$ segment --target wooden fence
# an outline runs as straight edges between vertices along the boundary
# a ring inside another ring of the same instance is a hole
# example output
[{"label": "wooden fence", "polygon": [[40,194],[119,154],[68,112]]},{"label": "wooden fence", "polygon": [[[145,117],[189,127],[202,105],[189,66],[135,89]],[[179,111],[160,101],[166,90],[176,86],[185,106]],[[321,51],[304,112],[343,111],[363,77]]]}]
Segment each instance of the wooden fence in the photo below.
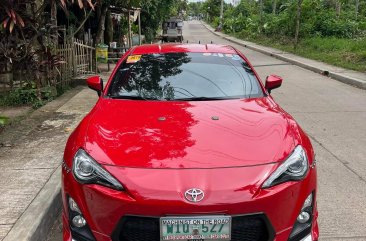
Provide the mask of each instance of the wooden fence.
[{"label": "wooden fence", "polygon": [[[96,67],[95,48],[83,43],[83,41],[77,39],[73,39],[69,43],[60,45],[56,51],[62,62],[59,66],[53,68],[51,75],[54,76],[51,85],[57,84],[58,85],[69,85],[73,80],[83,76],[93,74],[96,72]],[[22,63],[22,67],[14,65],[7,60],[0,59],[0,95],[4,94],[16,88],[23,87],[28,83],[33,80],[34,76],[30,75],[27,68],[22,68],[28,63]],[[51,82],[44,82],[49,84]]]},{"label": "wooden fence", "polygon": [[77,78],[79,76],[81,76],[95,73],[96,69],[95,48],[84,44],[82,40],[73,39],[70,44],[66,44],[60,45],[58,49],[58,53],[64,61],[59,68],[59,79],[61,83],[68,84],[70,80]]}]

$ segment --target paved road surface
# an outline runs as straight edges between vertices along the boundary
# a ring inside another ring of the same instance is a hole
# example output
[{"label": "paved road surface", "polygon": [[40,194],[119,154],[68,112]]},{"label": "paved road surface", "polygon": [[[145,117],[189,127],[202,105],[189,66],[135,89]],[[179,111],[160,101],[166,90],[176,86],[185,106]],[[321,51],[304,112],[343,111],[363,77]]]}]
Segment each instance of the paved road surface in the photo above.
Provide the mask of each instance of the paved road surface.
[{"label": "paved road surface", "polygon": [[210,42],[233,45],[245,54],[252,63],[263,80],[270,74],[278,74],[285,79],[282,87],[273,91],[273,95],[277,102],[297,120],[306,132],[310,135],[317,154],[319,181],[319,189],[318,200],[320,215],[321,240],[366,240],[366,110],[366,91],[352,87],[312,72],[234,44],[217,37],[210,32],[197,21],[192,21],[185,24],[184,35],[186,40],[193,42],[210,43]]},{"label": "paved road surface", "polygon": [[339,240],[362,241],[366,240],[366,91],[355,88],[293,65],[228,42],[214,35],[197,21],[185,22],[184,29],[185,41],[207,43],[213,42],[223,44],[229,44],[234,46],[244,53],[255,66],[263,81],[268,74],[276,74],[282,76],[284,80],[282,87],[273,91],[273,96],[281,106],[293,116],[310,136],[315,149],[318,163],[319,186],[318,201],[320,216],[321,240]]}]

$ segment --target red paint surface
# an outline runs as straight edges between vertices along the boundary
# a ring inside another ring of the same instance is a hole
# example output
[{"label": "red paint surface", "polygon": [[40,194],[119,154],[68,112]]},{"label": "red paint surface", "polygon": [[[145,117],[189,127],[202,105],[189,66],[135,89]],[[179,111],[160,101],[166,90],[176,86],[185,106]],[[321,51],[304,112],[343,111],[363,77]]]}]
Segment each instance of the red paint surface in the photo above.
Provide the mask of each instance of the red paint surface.
[{"label": "red paint surface", "polygon": [[89,87],[94,90],[98,91],[102,91],[103,89],[103,84],[100,77],[98,76],[92,76],[87,79],[87,83],[88,87]]},{"label": "red paint surface", "polygon": [[[83,148],[108,171],[122,183],[126,191],[117,191],[98,185],[80,185],[70,173],[63,172],[63,188],[64,210],[68,210],[65,198],[68,194],[75,199],[97,240],[108,241],[120,218],[127,214],[148,216],[218,214],[236,215],[256,213],[264,213],[268,218],[276,233],[275,241],[283,241],[287,240],[305,199],[312,192],[316,193],[316,168],[311,168],[304,180],[297,182],[287,182],[268,189],[260,188],[264,181],[292,151],[296,145],[303,145],[311,165],[314,160],[314,153],[309,139],[290,115],[281,109],[270,96],[240,100],[200,101],[185,102],[175,101],[145,101],[108,99],[102,96],[95,106],[69,138],[64,155],[65,162],[71,169],[73,157],[79,148]],[[235,49],[225,46],[207,45],[182,45],[149,45],[130,50],[123,58],[131,53],[135,54],[154,53],[158,51],[163,53],[180,51],[236,53]],[[203,189],[206,195],[203,201],[193,204],[186,201],[183,194],[188,189],[193,187]],[[71,240],[68,225],[68,213],[64,212],[64,240]],[[317,222],[317,211],[315,207],[312,235],[317,239],[319,234]],[[212,120],[213,115],[219,119]]]},{"label": "red paint surface", "polygon": [[283,81],[281,77],[275,75],[272,75],[268,76],[265,83],[265,87],[267,90],[271,90],[277,88],[281,86],[282,82]]}]

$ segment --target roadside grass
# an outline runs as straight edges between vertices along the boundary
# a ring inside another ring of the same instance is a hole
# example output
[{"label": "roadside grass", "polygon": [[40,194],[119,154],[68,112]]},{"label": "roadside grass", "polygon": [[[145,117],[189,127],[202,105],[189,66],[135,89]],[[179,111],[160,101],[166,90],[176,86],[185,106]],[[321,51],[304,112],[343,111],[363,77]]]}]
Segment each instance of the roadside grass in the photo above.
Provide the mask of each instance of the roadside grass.
[{"label": "roadside grass", "polygon": [[41,98],[38,98],[37,94],[37,90],[34,88],[17,88],[4,94],[0,95],[0,107],[21,106],[31,106],[35,109],[37,109],[49,102],[60,96],[72,88],[69,84],[64,86],[48,87],[43,87],[40,92],[41,92]]},{"label": "roadside grass", "polygon": [[2,132],[5,127],[9,122],[9,118],[4,116],[0,116],[0,133]]},{"label": "roadside grass", "polygon": [[9,118],[4,116],[0,116],[0,127],[3,126],[4,126],[9,122]]},{"label": "roadside grass", "polygon": [[301,40],[297,48],[295,50],[292,40],[284,38],[269,38],[265,36],[255,37],[245,39],[253,42],[278,49],[311,59],[318,60],[329,64],[348,69],[364,72],[366,72],[366,37],[354,39],[341,39],[333,37],[314,37]]}]

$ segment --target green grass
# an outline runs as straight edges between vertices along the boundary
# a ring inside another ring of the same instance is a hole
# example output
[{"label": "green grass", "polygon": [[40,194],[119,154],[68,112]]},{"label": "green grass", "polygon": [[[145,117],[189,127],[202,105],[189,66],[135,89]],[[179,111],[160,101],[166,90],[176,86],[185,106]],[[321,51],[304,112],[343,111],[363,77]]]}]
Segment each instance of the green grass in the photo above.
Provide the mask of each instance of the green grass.
[{"label": "green grass", "polygon": [[[265,36],[257,36],[259,37],[242,38],[259,44],[275,48],[311,59],[318,60],[333,65],[357,71],[366,72],[366,37],[355,39],[341,39],[333,37],[317,37],[302,39],[295,51],[292,40],[284,38],[269,38]],[[241,35],[235,37],[240,37]]]},{"label": "green grass", "polygon": [[4,126],[9,122],[9,118],[8,117],[0,116],[0,127],[3,126]]}]

